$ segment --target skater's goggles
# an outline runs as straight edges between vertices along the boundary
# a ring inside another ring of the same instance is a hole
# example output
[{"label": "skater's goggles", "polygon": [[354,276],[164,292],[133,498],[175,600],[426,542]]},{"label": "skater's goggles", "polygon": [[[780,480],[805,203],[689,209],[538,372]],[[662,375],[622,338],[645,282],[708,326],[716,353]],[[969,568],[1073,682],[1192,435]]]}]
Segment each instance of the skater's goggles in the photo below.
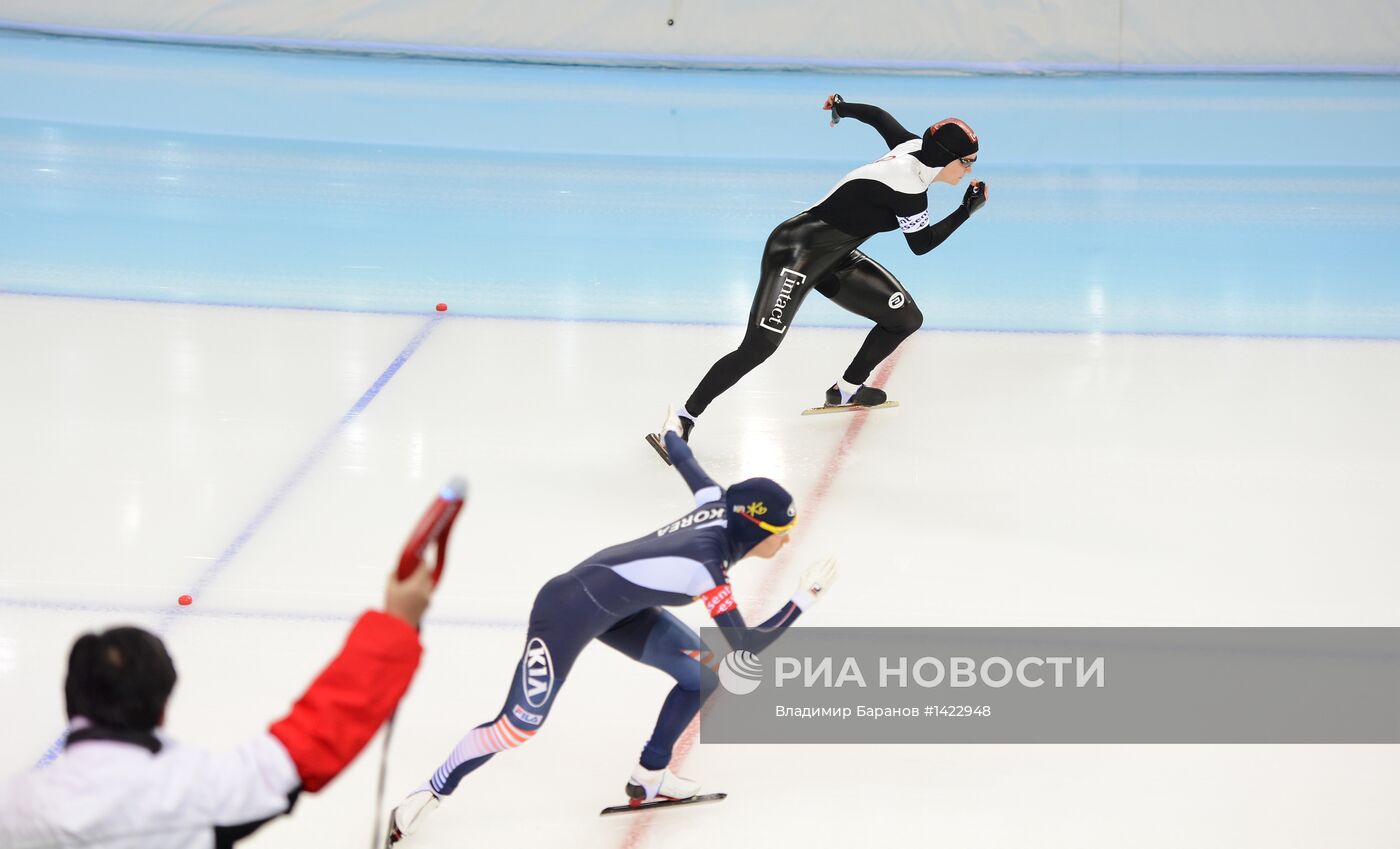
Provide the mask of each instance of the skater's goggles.
[{"label": "skater's goggles", "polygon": [[771,534],[780,534],[789,532],[797,523],[797,518],[793,517],[789,522],[783,525],[775,525],[765,521],[756,518],[744,512],[736,513]]}]

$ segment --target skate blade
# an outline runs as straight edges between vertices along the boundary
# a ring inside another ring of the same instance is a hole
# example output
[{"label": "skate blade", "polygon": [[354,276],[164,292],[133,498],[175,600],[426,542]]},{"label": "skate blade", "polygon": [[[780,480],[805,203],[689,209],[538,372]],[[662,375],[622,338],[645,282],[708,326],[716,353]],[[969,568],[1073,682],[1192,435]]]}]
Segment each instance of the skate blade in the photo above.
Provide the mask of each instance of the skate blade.
[{"label": "skate blade", "polygon": [[659,434],[648,434],[644,437],[647,442],[658,454],[661,458],[669,467],[673,464]]},{"label": "skate blade", "polygon": [[849,404],[845,405],[824,406],[806,409],[801,412],[803,416],[833,413],[852,412],[856,411],[898,407],[899,401],[887,401],[878,405],[869,406]]},{"label": "skate blade", "polygon": [[727,798],[727,793],[715,793],[694,796],[683,799],[659,799],[647,802],[606,807],[600,811],[600,816],[604,816],[625,813],[636,813],[661,808],[717,802]]}]

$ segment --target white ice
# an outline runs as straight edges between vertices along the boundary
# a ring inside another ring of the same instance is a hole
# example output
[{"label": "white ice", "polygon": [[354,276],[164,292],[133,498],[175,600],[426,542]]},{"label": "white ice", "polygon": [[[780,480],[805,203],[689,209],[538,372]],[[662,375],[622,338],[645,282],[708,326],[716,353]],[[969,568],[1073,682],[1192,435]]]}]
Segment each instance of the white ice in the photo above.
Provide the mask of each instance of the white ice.
[{"label": "white ice", "polygon": [[[27,769],[62,728],[61,676],[69,644],[80,631],[126,622],[163,629],[182,676],[168,718],[169,732],[191,743],[232,745],[276,719],[334,650],[355,613],[381,599],[384,576],[416,514],[450,473],[468,475],[473,492],[424,635],[428,655],[399,714],[389,770],[389,802],[422,781],[461,733],[500,709],[536,587],[592,551],[651,529],[687,508],[687,491],[640,438],[738,336],[735,328],[395,316],[8,296],[0,300],[3,473],[0,501],[0,694],[6,720],[0,771]],[[803,625],[1398,625],[1400,347],[1386,342],[1072,334],[919,333],[904,346],[887,383],[902,407],[870,414],[852,437],[853,416],[802,417],[859,342],[859,331],[801,328],[766,365],[710,408],[692,440],[700,460],[722,482],[762,473],[788,483],[805,512],[789,557],[737,567],[738,598],[752,619],[777,605],[808,560],[832,554],[842,561],[842,580]],[[680,771],[732,796],[721,805],[615,820],[595,816],[619,795],[669,680],[598,645],[584,653],[543,732],[469,776],[410,846],[506,846],[917,845],[1081,847],[1391,846],[1400,829],[1394,746],[1150,746],[1146,745],[696,746]],[[379,740],[342,778],[252,839],[251,848],[367,845]],[[351,422],[337,425],[419,332],[423,342]],[[202,575],[209,579],[188,609],[174,604]],[[211,572],[242,531],[248,541]]]}]

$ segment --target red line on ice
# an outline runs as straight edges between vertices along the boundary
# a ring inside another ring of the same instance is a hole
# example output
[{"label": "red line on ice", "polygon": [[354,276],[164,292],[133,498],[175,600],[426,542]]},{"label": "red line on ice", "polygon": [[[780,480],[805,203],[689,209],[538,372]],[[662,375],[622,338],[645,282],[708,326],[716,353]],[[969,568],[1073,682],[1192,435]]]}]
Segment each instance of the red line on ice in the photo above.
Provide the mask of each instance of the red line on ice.
[{"label": "red line on ice", "polygon": [[[870,413],[857,411],[823,468],[821,475],[813,489],[802,504],[800,513],[802,525],[809,527],[842,468],[854,442],[862,430]],[[789,566],[794,560],[794,553],[800,546],[800,536],[780,555],[780,562],[774,564],[761,584],[758,598],[750,601],[748,609],[761,609],[775,593],[781,580],[789,580]],[[670,767],[675,771],[680,771],[697,741],[700,721],[698,716],[677,742]],[[639,849],[648,834],[654,813],[638,814],[620,844],[620,849]],[[900,357],[901,351],[897,350],[882,365],[870,385],[881,388],[889,378]]]}]

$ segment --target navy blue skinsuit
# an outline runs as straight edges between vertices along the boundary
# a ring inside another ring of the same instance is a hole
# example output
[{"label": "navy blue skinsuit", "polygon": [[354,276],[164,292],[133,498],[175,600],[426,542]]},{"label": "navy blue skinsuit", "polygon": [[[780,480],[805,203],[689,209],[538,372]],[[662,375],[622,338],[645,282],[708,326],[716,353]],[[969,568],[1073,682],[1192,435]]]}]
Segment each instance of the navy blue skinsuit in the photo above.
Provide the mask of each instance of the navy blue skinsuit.
[{"label": "navy blue skinsuit", "polygon": [[[727,572],[730,566],[748,552],[737,546],[728,530],[724,490],[700,468],[687,444],[669,432],[665,441],[673,462],[695,496],[696,507],[677,520],[642,537],[597,552],[567,572],[553,578],[540,589],[531,611],[525,648],[500,715],[479,729],[507,721],[527,740],[543,724],[579,653],[595,639],[642,663],[663,670],[676,679],[640,760],[646,769],[663,769],[670,761],[674,744],[718,682],[714,673],[689,652],[705,652],[705,647],[697,634],[664,608],[703,600],[732,649],[759,652],[800,616],[800,608],[791,601],[760,626],[748,628],[734,603]],[[438,795],[451,794],[461,779],[492,756],[488,754],[457,762],[449,758],[430,781]]]}]

